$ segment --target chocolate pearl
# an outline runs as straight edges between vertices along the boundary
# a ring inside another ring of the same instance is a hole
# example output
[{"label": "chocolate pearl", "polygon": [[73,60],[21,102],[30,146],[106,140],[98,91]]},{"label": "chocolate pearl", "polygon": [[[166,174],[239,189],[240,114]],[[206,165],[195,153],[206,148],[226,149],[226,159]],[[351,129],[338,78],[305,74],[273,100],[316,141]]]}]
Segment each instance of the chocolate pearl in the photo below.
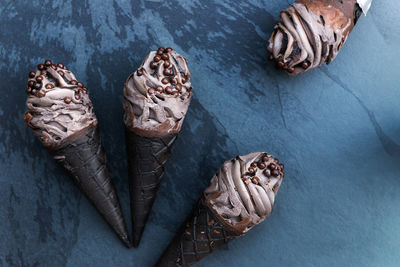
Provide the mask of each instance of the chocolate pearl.
[{"label": "chocolate pearl", "polygon": [[88,88],[84,86],[83,89],[84,92],[87,92],[88,90]]},{"label": "chocolate pearl", "polygon": [[79,100],[81,97],[81,96],[78,91],[77,93],[76,91],[75,95],[75,99]]},{"label": "chocolate pearl", "polygon": [[274,58],[272,54],[270,54],[268,58],[268,60],[272,61]]},{"label": "chocolate pearl", "polygon": [[290,69],[289,67],[287,71],[290,73],[293,73],[295,71],[294,67],[290,67]]},{"label": "chocolate pearl", "polygon": [[51,83],[47,83],[45,86],[46,89],[50,89],[54,88],[54,84]]},{"label": "chocolate pearl", "polygon": [[302,64],[302,68],[305,69],[307,69],[309,67],[309,63],[306,61],[305,60]]},{"label": "chocolate pearl", "polygon": [[46,92],[41,90],[41,91],[38,92],[38,96],[40,97],[44,97],[46,94]]},{"label": "chocolate pearl", "polygon": [[183,76],[181,79],[181,81],[184,85],[187,81]]},{"label": "chocolate pearl", "polygon": [[156,62],[159,62],[161,59],[162,58],[158,55],[157,55],[152,59]]},{"label": "chocolate pearl", "polygon": [[57,70],[57,65],[53,64],[51,66],[52,69]]},{"label": "chocolate pearl", "polygon": [[263,173],[266,177],[270,177],[271,175],[271,170],[269,169],[265,169]]},{"label": "chocolate pearl", "polygon": [[29,80],[28,83],[29,88],[30,87],[34,87],[34,86],[36,82],[33,80]]},{"label": "chocolate pearl", "polygon": [[173,92],[172,87],[168,86],[165,88],[166,93],[168,94],[172,94]]},{"label": "chocolate pearl", "polygon": [[250,184],[251,180],[248,178],[247,177],[244,181],[246,185]]},{"label": "chocolate pearl", "polygon": [[250,166],[254,168],[257,167],[257,163],[256,162],[252,162]]},{"label": "chocolate pearl", "polygon": [[34,78],[36,74],[34,71],[30,71],[29,74],[29,78]]},{"label": "chocolate pearl", "polygon": [[277,66],[281,68],[283,68],[284,64],[282,61],[278,61],[280,62],[277,62]]},{"label": "chocolate pearl", "polygon": [[163,68],[168,68],[170,66],[170,62],[169,61],[165,61],[163,65],[165,67]]},{"label": "chocolate pearl", "polygon": [[159,47],[158,50],[159,51],[163,52],[165,50],[164,47]]},{"label": "chocolate pearl", "polygon": [[176,84],[177,83],[177,79],[174,77],[173,76],[170,80],[170,81],[172,84]]},{"label": "chocolate pearl", "polygon": [[35,83],[34,88],[36,89],[40,89],[42,85],[40,84],[42,83]]},{"label": "chocolate pearl", "polygon": [[163,54],[163,50],[157,50],[156,54],[161,56]]},{"label": "chocolate pearl", "polygon": [[164,73],[163,71],[164,75],[169,76],[173,73],[172,72],[171,69],[164,69]]},{"label": "chocolate pearl", "polygon": [[276,169],[276,165],[273,163],[271,163],[268,167],[272,170]]},{"label": "chocolate pearl", "polygon": [[160,93],[164,92],[163,91],[163,87],[161,86],[157,86],[156,91]]},{"label": "chocolate pearl", "polygon": [[82,83],[80,82],[78,82],[77,85],[79,87],[84,87]]},{"label": "chocolate pearl", "polygon": [[279,171],[275,169],[275,170],[272,171],[272,175],[275,177],[279,176]]},{"label": "chocolate pearl", "polygon": [[254,174],[256,171],[256,169],[252,167],[251,166],[248,170],[249,173]]},{"label": "chocolate pearl", "polygon": [[37,82],[42,82],[43,81],[43,77],[42,76],[38,76],[36,79]]},{"label": "chocolate pearl", "polygon": [[147,94],[154,94],[155,92],[156,91],[152,88],[149,88],[147,92],[149,93]]},{"label": "chocolate pearl", "polygon": [[169,47],[165,49],[167,52],[168,53],[174,50],[170,47]]},{"label": "chocolate pearl", "polygon": [[278,159],[274,159],[274,161],[277,165],[279,162],[279,160]]},{"label": "chocolate pearl", "polygon": [[26,93],[29,93],[27,94],[31,93],[32,89],[29,87],[26,88]]},{"label": "chocolate pearl", "polygon": [[165,77],[160,81],[164,84],[168,84],[169,82],[168,78]]},{"label": "chocolate pearl", "polygon": [[48,67],[52,65],[52,61],[48,59],[46,60],[45,60],[44,64],[47,68]]},{"label": "chocolate pearl", "polygon": [[265,163],[261,162],[260,161],[257,165],[260,169],[264,169],[266,167]]},{"label": "chocolate pearl", "polygon": [[138,69],[137,72],[137,76],[142,76],[143,74],[142,70],[140,69]]},{"label": "chocolate pearl", "polygon": [[176,83],[176,89],[179,91],[183,90],[182,89],[182,85],[178,83],[177,85]]},{"label": "chocolate pearl", "polygon": [[41,71],[41,75],[46,75],[47,73],[45,70],[43,71]]},{"label": "chocolate pearl", "polygon": [[279,165],[282,171],[284,168],[284,164],[280,163]]},{"label": "chocolate pearl", "polygon": [[44,70],[45,68],[44,64],[40,64],[36,67],[40,70]]},{"label": "chocolate pearl", "polygon": [[64,69],[64,64],[63,63],[59,63],[56,65],[60,68]]},{"label": "chocolate pearl", "polygon": [[157,66],[157,64],[153,61],[150,62],[150,67],[151,69],[155,69]]},{"label": "chocolate pearl", "polygon": [[254,176],[252,179],[253,184],[258,184],[260,180],[257,176]]},{"label": "chocolate pearl", "polygon": [[64,102],[68,104],[71,103],[72,99],[69,97],[65,97],[64,100]]},{"label": "chocolate pearl", "polygon": [[165,60],[169,60],[169,55],[165,53],[164,52],[161,56],[162,59]]},{"label": "chocolate pearl", "polygon": [[37,90],[36,89],[32,89],[31,94],[34,95],[35,95]]},{"label": "chocolate pearl", "polygon": [[264,156],[262,159],[263,162],[266,162],[270,159],[266,156]]},{"label": "chocolate pearl", "polygon": [[289,69],[288,68],[288,65],[286,64],[283,65],[285,66],[281,67],[285,70]]},{"label": "chocolate pearl", "polygon": [[75,85],[79,84],[78,83],[76,80],[72,80],[71,79],[70,84]]},{"label": "chocolate pearl", "polygon": [[247,174],[242,174],[241,177],[243,179],[247,177]]},{"label": "chocolate pearl", "polygon": [[64,72],[60,70],[58,71],[59,75],[63,77],[64,76]]}]

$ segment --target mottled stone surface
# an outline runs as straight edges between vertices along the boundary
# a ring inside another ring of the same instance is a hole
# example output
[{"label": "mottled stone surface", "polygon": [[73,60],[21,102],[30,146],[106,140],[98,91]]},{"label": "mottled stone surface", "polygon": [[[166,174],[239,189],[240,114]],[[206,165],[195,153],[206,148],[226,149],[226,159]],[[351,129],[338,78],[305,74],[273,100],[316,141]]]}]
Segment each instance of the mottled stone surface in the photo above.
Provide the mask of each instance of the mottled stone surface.
[{"label": "mottled stone surface", "polygon": [[[23,1],[1,0],[0,5],[0,76],[1,80],[0,121],[0,266],[151,266],[170,240],[213,174],[226,158],[254,151],[269,151],[286,164],[286,178],[280,190],[274,212],[269,219],[246,235],[205,259],[197,266],[398,266],[400,241],[400,99],[399,82],[400,5],[398,0],[374,1],[368,16],[361,18],[340,54],[332,64],[293,78],[277,70],[267,61],[266,41],[281,9],[286,8],[291,1],[265,0],[236,1],[232,0],[105,1],[49,0]],[[173,46],[189,60],[195,95],[180,136],[177,142],[139,249],[129,250],[123,247],[105,223],[43,148],[23,122],[27,73],[47,57],[65,63],[89,88],[102,133],[111,171],[121,199],[125,217],[129,218],[129,207],[122,103],[122,90],[125,79],[140,63],[149,50],[161,46]]]}]

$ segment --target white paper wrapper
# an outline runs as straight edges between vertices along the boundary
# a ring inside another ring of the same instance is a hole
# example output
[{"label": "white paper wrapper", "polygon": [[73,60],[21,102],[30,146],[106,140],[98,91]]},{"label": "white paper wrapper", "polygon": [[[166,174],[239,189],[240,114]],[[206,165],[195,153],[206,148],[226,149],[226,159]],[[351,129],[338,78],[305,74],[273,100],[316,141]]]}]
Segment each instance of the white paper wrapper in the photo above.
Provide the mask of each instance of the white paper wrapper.
[{"label": "white paper wrapper", "polygon": [[357,0],[357,2],[361,8],[364,14],[366,15],[371,5],[372,1],[373,0]]}]

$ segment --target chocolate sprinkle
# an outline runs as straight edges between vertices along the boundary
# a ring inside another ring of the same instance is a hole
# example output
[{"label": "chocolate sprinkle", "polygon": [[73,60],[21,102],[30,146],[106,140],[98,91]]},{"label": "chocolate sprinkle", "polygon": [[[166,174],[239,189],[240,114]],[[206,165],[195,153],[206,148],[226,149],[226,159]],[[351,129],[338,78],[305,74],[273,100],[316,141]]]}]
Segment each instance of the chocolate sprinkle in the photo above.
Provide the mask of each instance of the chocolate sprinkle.
[{"label": "chocolate sprinkle", "polygon": [[168,94],[172,94],[173,92],[172,87],[168,86],[165,88],[166,93]]},{"label": "chocolate sprinkle", "polygon": [[159,62],[161,59],[162,58],[158,55],[157,55],[152,59],[156,62]]},{"label": "chocolate sprinkle", "polygon": [[164,52],[161,56],[162,59],[165,60],[169,60],[169,55],[165,53]]},{"label": "chocolate sprinkle", "polygon": [[157,65],[154,61],[151,61],[150,64],[150,68],[152,69],[156,69]]},{"label": "chocolate sprinkle", "polygon": [[47,83],[45,86],[46,89],[51,89],[55,87],[54,84],[50,83]]},{"label": "chocolate sprinkle", "polygon": [[52,61],[48,59],[44,61],[46,62],[43,64],[47,67],[51,66],[52,65]]},{"label": "chocolate sprinkle", "polygon": [[169,76],[173,73],[172,72],[171,69],[165,69],[163,73],[164,75]]},{"label": "chocolate sprinkle", "polygon": [[71,103],[72,99],[69,97],[65,97],[64,100],[64,102],[68,104]]}]

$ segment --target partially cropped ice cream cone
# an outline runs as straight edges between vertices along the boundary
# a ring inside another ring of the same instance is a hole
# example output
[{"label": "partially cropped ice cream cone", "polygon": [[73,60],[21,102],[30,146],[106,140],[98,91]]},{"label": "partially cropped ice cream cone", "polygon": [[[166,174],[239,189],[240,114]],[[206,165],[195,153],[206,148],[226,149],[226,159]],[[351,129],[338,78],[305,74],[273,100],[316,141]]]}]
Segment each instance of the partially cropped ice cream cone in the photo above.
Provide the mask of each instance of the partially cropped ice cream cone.
[{"label": "partially cropped ice cream cone", "polygon": [[192,88],[186,59],[170,48],[160,48],[156,51],[152,51],[145,59],[139,69],[130,75],[125,83],[123,104],[124,108],[124,120],[126,128],[126,135],[131,203],[131,211],[133,230],[133,246],[138,246],[154,201],[168,159],[173,145],[181,129],[192,95]]},{"label": "partially cropped ice cream cone", "polygon": [[53,64],[50,60],[46,60],[44,64],[38,64],[38,70],[29,72],[28,87],[26,91],[28,95],[27,104],[28,109],[24,117],[25,121],[42,143],[58,162],[66,169],[77,186],[103,217],[126,246],[131,247],[125,223],[122,214],[117,194],[108,171],[105,154],[102,146],[96,117],[93,111],[93,107],[89,97],[87,88],[75,78],[74,74],[61,63]]},{"label": "partially cropped ice cream cone", "polygon": [[234,239],[243,235],[270,215],[275,202],[275,198],[284,176],[284,165],[267,153],[258,152],[239,157],[225,162],[221,168],[211,180],[210,184],[205,190],[199,202],[162,255],[155,266],[162,267],[190,266],[208,255],[217,248]]},{"label": "partially cropped ice cream cone", "polygon": [[371,1],[367,0],[346,0],[342,1],[334,0],[298,0],[286,10],[281,11],[280,15],[281,21],[274,26],[274,30],[268,44],[268,50],[270,53],[270,60],[275,61],[277,66],[292,75],[296,75],[320,66],[326,63],[328,64],[332,62],[347,39],[363,10],[366,12],[370,5]]}]

